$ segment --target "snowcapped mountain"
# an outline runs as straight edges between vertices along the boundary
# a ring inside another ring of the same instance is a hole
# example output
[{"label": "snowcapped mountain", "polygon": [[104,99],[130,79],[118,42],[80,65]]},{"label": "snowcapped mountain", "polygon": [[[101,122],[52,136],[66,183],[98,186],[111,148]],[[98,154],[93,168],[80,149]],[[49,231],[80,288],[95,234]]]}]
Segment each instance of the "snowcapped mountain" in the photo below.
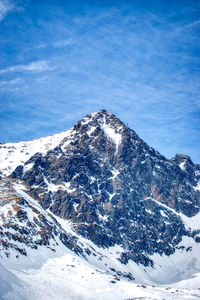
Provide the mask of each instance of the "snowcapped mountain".
[{"label": "snowcapped mountain", "polygon": [[[86,116],[68,131],[33,141],[8,144],[1,144],[0,157],[1,180],[0,185],[0,257],[5,268],[19,275],[19,266],[32,267],[36,255],[41,264],[45,262],[45,256],[53,260],[60,256],[73,255],[77,264],[93,269],[97,275],[102,272],[104,279],[116,283],[120,290],[118,281],[122,280],[128,289],[136,283],[149,284],[170,284],[193,276],[200,271],[200,165],[193,164],[189,156],[179,154],[170,160],[161,155],[139,138],[135,132],[127,127],[114,115],[102,110]],[[163,297],[171,299],[173,295],[163,290]],[[123,294],[120,299],[127,299],[134,296],[129,293]],[[111,293],[98,299],[111,299]],[[160,299],[156,291],[153,299]],[[145,297],[149,297],[149,292],[141,294]],[[92,294],[84,299],[94,299]],[[191,296],[187,290],[187,300]],[[18,277],[27,280],[22,274]],[[184,299],[184,293],[178,299]]]}]

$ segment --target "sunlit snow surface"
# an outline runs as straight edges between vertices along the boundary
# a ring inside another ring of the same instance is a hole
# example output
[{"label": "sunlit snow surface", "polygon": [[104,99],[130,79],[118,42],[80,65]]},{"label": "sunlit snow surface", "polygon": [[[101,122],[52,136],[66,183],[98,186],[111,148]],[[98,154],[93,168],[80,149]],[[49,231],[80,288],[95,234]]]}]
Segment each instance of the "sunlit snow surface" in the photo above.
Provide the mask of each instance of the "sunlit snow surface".
[{"label": "sunlit snow surface", "polygon": [[[32,156],[36,153],[39,152],[43,154],[45,154],[50,150],[56,148],[63,139],[69,135],[70,131],[69,129],[68,131],[42,138],[35,140],[25,142],[0,144],[0,169],[3,173],[4,175],[8,176],[18,165],[22,165]],[[27,165],[26,170],[31,167],[31,165]]]},{"label": "sunlit snow surface", "polygon": [[119,281],[115,276],[108,274],[101,268],[96,268],[88,262],[69,252],[67,252],[60,257],[50,258],[38,268],[28,268],[22,263],[20,272],[16,267],[11,272],[7,270],[0,265],[0,274],[3,284],[0,288],[1,295],[0,299],[31,300],[42,299],[47,300],[54,299],[58,300],[71,299],[75,300],[90,299],[92,300],[97,299],[102,300],[111,299],[115,300],[126,299],[187,299],[199,299],[200,295],[199,285],[200,281],[200,273],[195,275],[195,277],[170,285],[144,285],[120,279]]},{"label": "sunlit snow surface", "polygon": [[[101,127],[104,132],[116,145],[116,151],[115,155],[118,151],[118,148],[122,138],[120,133],[117,133],[115,129],[114,129],[108,125],[106,123],[105,116],[103,116],[103,122],[101,123]],[[118,128],[118,132],[119,130],[121,128]]]}]

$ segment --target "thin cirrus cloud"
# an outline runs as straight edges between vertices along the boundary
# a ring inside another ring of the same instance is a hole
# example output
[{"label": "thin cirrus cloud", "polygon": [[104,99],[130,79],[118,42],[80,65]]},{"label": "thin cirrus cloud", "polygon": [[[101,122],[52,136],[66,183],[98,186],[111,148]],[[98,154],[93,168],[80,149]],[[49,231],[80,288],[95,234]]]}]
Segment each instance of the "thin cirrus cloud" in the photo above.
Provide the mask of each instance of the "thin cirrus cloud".
[{"label": "thin cirrus cloud", "polygon": [[50,43],[42,43],[37,46],[36,47],[36,48],[41,49],[49,47],[60,48],[65,47],[72,44],[72,40],[70,39],[63,39]]},{"label": "thin cirrus cloud", "polygon": [[0,81],[0,87],[12,86],[21,82],[22,81],[18,78],[12,80],[8,80]]},{"label": "thin cirrus cloud", "polygon": [[196,26],[200,25],[200,21],[199,19],[195,21],[188,24],[184,26],[182,26],[175,28],[174,32],[177,33],[177,32],[180,33],[182,31],[184,31],[188,29],[189,30],[194,28],[192,27],[198,27]]},{"label": "thin cirrus cloud", "polygon": [[68,46],[68,45],[72,44],[72,42],[69,38],[69,41],[67,38],[66,40],[62,40],[54,42],[52,45],[57,48]]},{"label": "thin cirrus cloud", "polygon": [[0,70],[0,74],[2,74],[12,72],[40,72],[49,71],[53,70],[53,67],[50,66],[47,61],[35,61],[37,62],[32,62],[26,65],[17,65],[11,66],[7,68],[3,69]]},{"label": "thin cirrus cloud", "polygon": [[8,0],[1,0],[0,3],[0,21],[4,19],[10,11],[12,11],[15,6],[14,3]]},{"label": "thin cirrus cloud", "polygon": [[193,22],[188,24],[189,25],[187,25],[182,28],[186,29],[184,28],[189,28],[200,24],[200,20],[197,20]]}]

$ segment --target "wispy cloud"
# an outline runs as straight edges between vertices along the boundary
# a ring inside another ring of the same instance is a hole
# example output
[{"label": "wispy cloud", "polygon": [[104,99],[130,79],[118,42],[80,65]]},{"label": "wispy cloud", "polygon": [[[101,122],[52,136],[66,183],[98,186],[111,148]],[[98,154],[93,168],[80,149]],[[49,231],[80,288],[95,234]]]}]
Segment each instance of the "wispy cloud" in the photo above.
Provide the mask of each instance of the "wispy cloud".
[{"label": "wispy cloud", "polygon": [[35,46],[39,49],[50,47],[59,48],[65,47],[72,44],[72,40],[70,39],[60,39],[62,40],[58,40],[51,43],[42,43],[37,46]]},{"label": "wispy cloud", "polygon": [[40,61],[32,62],[26,65],[17,65],[11,66],[7,68],[3,69],[0,70],[0,74],[11,72],[39,72],[50,71],[54,69],[54,68],[49,65],[48,62],[43,60],[44,61]]},{"label": "wispy cloud", "polygon": [[7,15],[14,7],[15,6],[14,3],[8,0],[0,0],[0,21],[4,19]]},{"label": "wispy cloud", "polygon": [[70,39],[65,39],[67,40],[62,40],[54,42],[52,45],[57,48],[68,46],[68,45],[73,43],[72,42]]},{"label": "wispy cloud", "polygon": [[196,20],[196,21],[189,23],[186,25],[178,27],[176,27],[174,32],[177,33],[179,33],[188,29],[193,29],[194,27],[194,30],[196,26],[200,25],[200,20]]},{"label": "wispy cloud", "polygon": [[187,26],[182,27],[182,29],[185,29],[190,28],[196,26],[200,24],[200,20],[197,20],[193,22],[186,25]]},{"label": "wispy cloud", "polygon": [[15,78],[17,79],[9,80],[0,81],[0,85],[1,87],[6,86],[12,86],[18,84],[21,80],[19,78]]}]

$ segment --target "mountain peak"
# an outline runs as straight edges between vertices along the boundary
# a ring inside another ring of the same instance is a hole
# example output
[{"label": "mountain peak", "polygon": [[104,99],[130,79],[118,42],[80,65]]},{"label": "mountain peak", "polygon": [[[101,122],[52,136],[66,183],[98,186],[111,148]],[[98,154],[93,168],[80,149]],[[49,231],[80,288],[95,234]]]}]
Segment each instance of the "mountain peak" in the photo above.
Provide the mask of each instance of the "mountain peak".
[{"label": "mountain peak", "polygon": [[98,134],[102,134],[104,135],[106,139],[108,139],[113,142],[116,146],[116,152],[117,150],[119,145],[122,140],[122,135],[127,128],[126,127],[124,123],[113,114],[106,111],[106,110],[103,109],[98,112],[95,112],[85,116],[79,121],[77,123],[73,128],[76,132],[77,130],[80,136],[80,134],[85,134],[91,138],[97,138]]},{"label": "mountain peak", "polygon": [[[176,156],[176,160],[168,160],[150,147],[138,137],[134,131],[128,128],[115,115],[103,110],[85,116],[72,128],[60,136],[40,140],[25,144],[12,146],[15,148],[1,148],[0,152],[7,151],[11,155],[14,154],[16,169],[9,175],[10,182],[22,182],[26,189],[27,194],[34,198],[41,206],[43,210],[49,212],[53,217],[67,220],[75,233],[89,240],[99,247],[107,248],[118,245],[122,249],[116,259],[125,265],[131,260],[145,266],[154,266],[153,254],[170,256],[180,249],[186,253],[190,251],[188,245],[180,242],[185,239],[192,239],[192,243],[200,243],[199,227],[189,221],[192,216],[197,220],[200,207],[200,190],[199,169],[194,165],[185,164],[190,159],[186,156]],[[35,151],[32,156],[28,155],[23,156],[27,159],[15,161],[17,157],[33,147]],[[39,214],[36,220],[44,217]],[[9,165],[10,155],[7,159]]]},{"label": "mountain peak", "polygon": [[123,125],[125,126],[121,120],[115,116],[115,114],[108,112],[104,109],[101,109],[100,111],[89,114],[82,118],[78,123],[81,122],[82,124],[86,124],[91,122],[91,121],[95,122],[95,121],[99,123],[97,124],[107,123],[105,124],[110,124],[110,123],[114,125]]},{"label": "mountain peak", "polygon": [[187,169],[192,167],[192,169],[194,165],[190,157],[191,156],[180,154],[176,154],[176,156],[170,160],[172,161],[179,165],[179,167],[183,170],[187,170]]}]

